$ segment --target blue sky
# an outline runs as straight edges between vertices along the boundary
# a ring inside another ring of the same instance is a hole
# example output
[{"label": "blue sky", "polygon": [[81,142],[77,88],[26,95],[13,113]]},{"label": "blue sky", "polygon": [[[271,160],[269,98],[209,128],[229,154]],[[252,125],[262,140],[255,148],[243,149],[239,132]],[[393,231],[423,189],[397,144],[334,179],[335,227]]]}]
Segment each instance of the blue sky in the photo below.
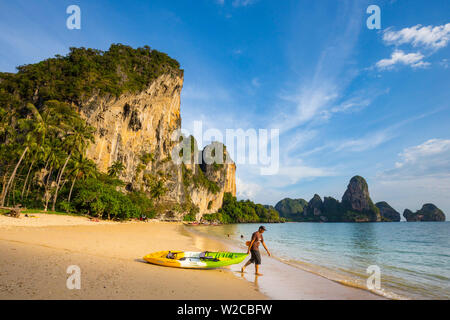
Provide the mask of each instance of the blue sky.
[{"label": "blue sky", "polygon": [[[358,174],[368,179],[371,196],[375,202],[385,200],[402,213],[405,207],[416,211],[423,203],[432,202],[450,215],[450,67],[450,2],[446,0],[424,1],[289,1],[246,0],[148,1],[34,1],[0,2],[0,70],[13,72],[16,66],[39,61],[57,54],[66,54],[70,46],[82,46],[106,50],[113,43],[123,43],[134,47],[146,45],[167,53],[179,61],[185,72],[181,109],[183,127],[192,131],[193,121],[201,120],[205,129],[280,129],[280,169],[277,175],[261,176],[257,165],[237,165],[238,198],[249,198],[260,203],[273,204],[285,197],[310,199],[315,193],[340,199],[351,176]],[[67,30],[66,25],[66,8],[73,3],[81,7],[81,30]],[[367,7],[376,3],[381,9],[381,30],[371,30],[366,27]]]}]

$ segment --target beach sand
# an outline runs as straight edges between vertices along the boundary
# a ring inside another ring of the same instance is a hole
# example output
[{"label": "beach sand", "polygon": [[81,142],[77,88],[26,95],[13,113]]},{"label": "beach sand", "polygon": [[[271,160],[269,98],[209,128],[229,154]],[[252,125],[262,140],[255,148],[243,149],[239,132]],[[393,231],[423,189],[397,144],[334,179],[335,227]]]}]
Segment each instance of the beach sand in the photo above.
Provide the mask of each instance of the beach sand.
[{"label": "beach sand", "polygon": [[[193,270],[162,267],[147,263],[141,258],[148,253],[166,249],[203,250],[207,247],[211,251],[226,248],[220,243],[189,235],[184,231],[182,223],[142,222],[115,223],[111,222],[92,222],[88,218],[57,215],[35,214],[36,218],[22,218],[18,219],[0,216],[0,299],[266,299],[267,297],[259,292],[254,284],[237,278],[231,273],[225,270]],[[68,290],[65,284],[69,276],[66,272],[69,265],[78,265],[81,269],[81,290]]]},{"label": "beach sand", "polygon": [[[231,247],[226,243],[189,232],[189,228],[180,223],[150,222],[129,222],[123,223],[102,221],[95,222],[83,217],[43,214],[33,214],[35,218],[22,217],[18,219],[0,216],[0,299],[203,299],[317,299],[375,299],[379,297],[365,291],[341,285],[308,272],[293,272],[289,266],[264,256],[264,276],[256,278],[253,274],[253,267],[249,266],[246,274],[242,275],[238,272],[240,265],[229,268],[210,270],[200,270],[169,268],[146,263],[142,258],[145,254],[159,250],[222,251]],[[68,275],[65,270],[72,265],[78,265],[81,270],[81,290],[69,290],[66,286]],[[285,288],[283,283],[290,283],[291,288]],[[280,276],[285,278],[282,282]]]}]

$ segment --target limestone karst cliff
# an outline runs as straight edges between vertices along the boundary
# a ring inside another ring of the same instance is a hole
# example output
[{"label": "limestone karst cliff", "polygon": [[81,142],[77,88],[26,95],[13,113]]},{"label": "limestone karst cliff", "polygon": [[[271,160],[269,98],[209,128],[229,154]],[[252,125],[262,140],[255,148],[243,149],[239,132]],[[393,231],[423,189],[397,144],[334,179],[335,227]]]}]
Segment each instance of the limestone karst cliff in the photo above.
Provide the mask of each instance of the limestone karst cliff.
[{"label": "limestone karst cliff", "polygon": [[438,208],[433,204],[429,203],[423,205],[421,209],[414,212],[408,209],[405,209],[403,215],[408,222],[429,221],[445,221],[446,218],[444,212]]},{"label": "limestone karst cliff", "polygon": [[367,183],[363,177],[359,176],[352,177],[342,198],[342,203],[332,197],[326,197],[322,200],[318,193],[308,202],[302,199],[297,200],[302,202],[302,213],[294,216],[292,211],[293,205],[289,209],[281,205],[287,200],[285,199],[279,202],[275,207],[278,211],[281,207],[285,210],[279,215],[295,221],[322,222],[374,222],[381,221],[380,211],[373,203],[370,197]]},{"label": "limestone karst cliff", "polygon": [[[126,184],[126,189],[147,191],[151,182],[157,180],[163,180],[168,192],[160,199],[165,209],[161,211],[159,218],[180,220],[193,207],[199,207],[194,212],[198,220],[205,213],[216,212],[222,205],[222,199],[225,192],[236,194],[235,173],[235,165],[232,161],[219,167],[212,165],[206,165],[196,167],[195,175],[202,174],[204,179],[209,180],[211,184],[216,184],[217,188],[213,190],[202,184],[190,185],[183,180],[183,164],[175,164],[172,160],[172,151],[178,141],[173,138],[173,133],[181,128],[180,105],[180,96],[183,84],[183,74],[163,74],[156,79],[143,91],[136,93],[125,93],[117,97],[103,97],[94,95],[81,104],[79,109],[82,116],[88,123],[96,128],[95,142],[87,151],[87,156],[94,160],[100,171],[105,171],[116,161],[122,162],[125,167],[120,177]],[[150,161],[144,161],[145,155],[149,155]]]},{"label": "limestone karst cliff", "polygon": [[281,217],[289,219],[293,221],[301,221],[303,217],[302,217],[305,208],[308,204],[307,200],[301,199],[296,199],[286,198],[281,200],[275,205],[274,209],[278,211]]},{"label": "limestone karst cliff", "polygon": [[[0,198],[2,202],[17,190],[21,194],[20,201],[27,206],[47,208],[50,199],[54,209],[86,213],[111,218],[107,205],[115,208],[116,213],[111,216],[120,219],[135,217],[145,212],[144,208],[135,209],[144,202],[146,207],[152,209],[148,216],[174,220],[200,218],[203,214],[217,212],[222,206],[224,192],[236,195],[235,164],[230,158],[226,163],[176,163],[173,151],[181,141],[177,134],[181,128],[180,101],[184,72],[177,61],[165,54],[146,46],[137,49],[121,44],[112,44],[107,51],[85,48],[71,48],[66,56],[58,55],[40,62],[18,67],[17,73],[0,72],[0,122],[7,124],[9,130],[0,131],[0,173],[2,184]],[[105,198],[93,196],[98,202],[92,211],[91,197],[81,197],[80,188],[88,192],[101,191]],[[11,192],[10,184],[21,164],[29,174],[19,176]],[[196,160],[202,160],[209,152],[212,146],[206,146],[204,150],[195,153]],[[84,170],[90,169],[96,176],[79,171],[79,165],[84,165]],[[89,183],[83,180],[88,176],[94,180]],[[18,157],[10,151],[20,149]],[[113,201],[120,198],[120,206]],[[105,186],[105,190],[98,188],[92,186]],[[148,204],[145,198],[153,198]]]},{"label": "limestone karst cliff", "polygon": [[381,220],[381,221],[386,222],[398,222],[401,220],[400,213],[398,212],[393,208],[386,202],[384,201],[383,201],[375,203],[376,207],[380,210]]}]

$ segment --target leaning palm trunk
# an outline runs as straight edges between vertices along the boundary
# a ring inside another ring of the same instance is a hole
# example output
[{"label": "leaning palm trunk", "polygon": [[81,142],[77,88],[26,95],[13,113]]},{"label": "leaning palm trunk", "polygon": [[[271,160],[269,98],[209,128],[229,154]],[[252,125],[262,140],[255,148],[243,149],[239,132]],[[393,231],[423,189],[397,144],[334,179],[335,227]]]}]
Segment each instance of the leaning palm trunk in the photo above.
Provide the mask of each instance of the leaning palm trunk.
[{"label": "leaning palm trunk", "polygon": [[1,200],[4,196],[5,192],[8,179],[7,180],[8,174],[7,175],[7,170],[6,168],[5,173],[3,176],[2,187],[2,191],[0,197]]},{"label": "leaning palm trunk", "polygon": [[29,177],[31,171],[34,164],[35,160],[33,160],[30,166],[24,183],[21,195],[22,202],[23,200],[24,194],[25,192]]},{"label": "leaning palm trunk", "polygon": [[68,203],[70,203],[71,199],[72,192],[76,181],[76,176],[73,180],[70,190],[68,198]]},{"label": "leaning palm trunk", "polygon": [[64,186],[67,182],[69,180],[65,179],[62,184],[60,188],[60,190],[64,188]]},{"label": "leaning palm trunk", "polygon": [[69,154],[59,174],[57,181],[57,183],[53,200],[52,209],[52,211],[55,211],[56,203],[58,195],[59,188],[61,180],[62,177],[65,169],[71,156],[71,154]]},{"label": "leaning palm trunk", "polygon": [[[11,188],[12,192],[10,190],[10,192],[12,195],[12,206],[14,207],[16,206],[15,191],[17,183],[17,179],[15,179],[13,183]],[[8,202],[8,207],[9,205],[9,200]]]},{"label": "leaning palm trunk", "polygon": [[50,169],[45,186],[44,197],[44,211],[47,211],[49,197],[48,192],[49,194],[49,184],[53,168],[53,166],[51,166]]},{"label": "leaning palm trunk", "polygon": [[5,189],[4,195],[2,195],[2,198],[0,202],[0,206],[4,206],[5,199],[8,193],[8,190],[11,184],[14,180],[16,173],[25,155],[29,148],[28,145],[24,150],[12,173],[8,182]]}]

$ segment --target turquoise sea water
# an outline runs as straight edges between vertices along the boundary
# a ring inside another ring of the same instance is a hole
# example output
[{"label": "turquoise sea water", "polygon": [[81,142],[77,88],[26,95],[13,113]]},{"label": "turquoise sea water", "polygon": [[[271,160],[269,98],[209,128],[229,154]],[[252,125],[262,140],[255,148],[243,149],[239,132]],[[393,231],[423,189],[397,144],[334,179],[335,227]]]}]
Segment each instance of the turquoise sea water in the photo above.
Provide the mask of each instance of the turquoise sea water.
[{"label": "turquoise sea water", "polygon": [[[377,293],[393,298],[422,299],[450,299],[450,222],[400,222],[398,223],[301,223],[265,224],[268,230],[264,234],[265,241],[272,254],[283,262],[304,269],[345,284],[366,289],[366,281],[369,275],[366,271],[369,265],[378,265],[381,271],[381,289]],[[220,226],[202,226],[194,227],[197,231],[219,238],[229,240],[244,249],[244,242],[250,239],[252,232],[256,231],[259,225],[253,224],[235,224]]]}]

